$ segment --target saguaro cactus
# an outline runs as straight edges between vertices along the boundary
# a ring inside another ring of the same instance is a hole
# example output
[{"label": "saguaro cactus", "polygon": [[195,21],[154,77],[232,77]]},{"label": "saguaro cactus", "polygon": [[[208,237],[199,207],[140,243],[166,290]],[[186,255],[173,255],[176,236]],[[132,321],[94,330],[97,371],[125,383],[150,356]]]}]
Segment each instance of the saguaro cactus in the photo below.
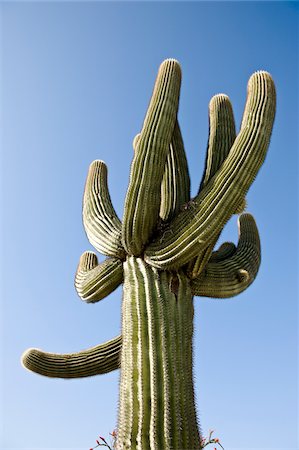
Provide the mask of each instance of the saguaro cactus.
[{"label": "saguaro cactus", "polygon": [[180,66],[176,60],[168,59],[160,67],[152,96],[142,129],[133,141],[134,153],[122,223],[113,209],[107,186],[107,170],[104,162],[96,160],[91,164],[86,182],[83,204],[83,220],[88,238],[95,249],[107,256],[105,262],[99,263],[95,254],[88,251],[81,256],[75,279],[75,287],[80,297],[87,302],[98,302],[123,282],[122,323],[122,335],[88,350],[72,354],[53,354],[30,348],[23,356],[23,363],[26,368],[49,377],[73,378],[100,374],[121,368],[117,449],[159,450],[170,449],[201,449],[201,439],[194,400],[192,372],[193,296],[225,298],[239,294],[253,282],[260,264],[260,241],[254,218],[248,213],[239,215],[239,241],[237,247],[232,243],[223,243],[218,250],[213,250],[223,227],[233,214],[239,214],[244,208],[246,194],[264,160],[269,143],[275,112],[275,88],[270,75],[263,71],[254,73],[249,80],[246,105],[240,130],[236,137],[233,113],[229,98],[222,94],[213,97],[209,106],[210,127],[205,169],[198,194],[190,200],[190,183],[186,158],[177,116],[181,78]]}]

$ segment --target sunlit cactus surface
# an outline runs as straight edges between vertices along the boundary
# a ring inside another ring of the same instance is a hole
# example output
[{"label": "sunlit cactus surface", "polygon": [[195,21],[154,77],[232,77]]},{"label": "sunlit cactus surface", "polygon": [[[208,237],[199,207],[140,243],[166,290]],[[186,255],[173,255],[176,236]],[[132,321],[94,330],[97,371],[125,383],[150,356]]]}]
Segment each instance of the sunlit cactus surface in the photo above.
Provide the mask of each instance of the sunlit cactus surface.
[{"label": "sunlit cactus surface", "polygon": [[[168,59],[161,64],[142,128],[133,141],[134,152],[122,222],[117,216],[112,204],[107,185],[107,168],[103,161],[95,160],[89,168],[83,200],[83,222],[89,241],[97,251],[108,257],[99,264],[96,254],[88,251],[81,256],[75,279],[75,287],[80,297],[88,303],[100,301],[123,283],[122,318],[121,335],[90,349],[70,354],[53,354],[30,348],[24,354],[22,360],[26,368],[49,377],[72,378],[92,376],[120,369],[120,381],[117,450],[189,450],[202,448],[201,435],[195,407],[192,368],[193,296],[228,298],[243,292],[255,279],[260,263],[260,241],[255,221],[249,213],[243,213],[246,204],[245,196],[265,158],[270,139],[275,112],[275,89],[271,76],[265,71],[255,72],[249,80],[246,103],[240,130],[236,136],[232,107],[228,97],[222,93],[213,97],[209,105],[209,135],[204,173],[196,196],[190,199],[190,182],[186,157],[178,119],[178,109],[181,78],[180,65],[175,59]],[[238,214],[239,240],[237,245],[226,241],[216,251],[214,247],[224,226],[233,214]]]}]

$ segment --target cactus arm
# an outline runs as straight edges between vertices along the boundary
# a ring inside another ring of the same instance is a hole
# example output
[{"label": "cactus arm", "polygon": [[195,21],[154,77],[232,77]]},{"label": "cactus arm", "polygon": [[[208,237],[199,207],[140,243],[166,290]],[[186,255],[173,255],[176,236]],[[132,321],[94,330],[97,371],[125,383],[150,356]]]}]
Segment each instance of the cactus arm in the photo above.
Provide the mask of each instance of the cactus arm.
[{"label": "cactus arm", "polygon": [[218,171],[214,176],[195,198],[192,205],[186,210],[181,212],[169,225],[168,229],[164,230],[147,248],[145,252],[145,260],[151,265],[160,269],[174,269],[185,264],[205,249],[216,237],[244,198],[248,190],[265,158],[270,139],[275,112],[275,88],[271,76],[266,72],[258,72],[251,76],[248,85],[248,95],[241,129],[227,157]]},{"label": "cactus arm", "polygon": [[209,104],[209,135],[208,146],[206,154],[205,168],[202,180],[200,184],[199,193],[217,172],[228,155],[231,148],[236,137],[235,123],[232,106],[229,97],[224,94],[218,94],[213,96]]},{"label": "cactus arm", "polygon": [[[178,213],[183,204],[189,201],[190,197],[190,180],[188,166],[182,137],[178,121],[176,121],[167,157],[161,187],[161,194],[160,217],[164,223],[168,221]],[[140,137],[140,133],[135,136],[133,143],[134,152],[136,150]]]},{"label": "cactus arm", "polygon": [[90,165],[85,187],[83,201],[83,222],[87,236],[91,244],[101,253],[108,256],[124,258],[124,251],[121,242],[121,223],[113,207],[110,196],[107,183],[107,168],[104,162],[99,160],[95,160]]},{"label": "cactus arm", "polygon": [[[208,146],[206,154],[205,168],[202,180],[200,184],[199,192],[203,189],[217,172],[228,155],[231,148],[236,137],[235,123],[232,106],[229,97],[224,94],[218,94],[211,98],[209,105],[209,135]],[[195,258],[188,263],[187,271],[191,278],[195,278],[199,276],[210,257],[213,249],[220,235],[216,235],[207,248],[204,248]]]},{"label": "cactus arm", "polygon": [[[178,121],[176,121],[165,166],[161,187],[161,194],[160,217],[164,222],[168,221],[178,213],[183,204],[190,200],[190,180],[187,160],[184,148],[184,145]],[[133,143],[134,152],[136,151],[140,136],[140,133],[135,136]]]},{"label": "cactus arm", "polygon": [[125,202],[122,232],[122,242],[127,253],[137,256],[141,254],[155,228],[159,215],[161,196],[161,184],[168,151],[177,115],[181,75],[180,65],[174,60],[166,60],[160,67],[153,93],[138,142],[138,149],[135,153],[131,167],[130,179]]},{"label": "cactus arm", "polygon": [[179,211],[183,204],[189,201],[190,197],[190,180],[187,162],[181,133],[178,121],[176,121],[171,142],[169,151],[167,157],[164,174],[161,186],[161,195],[160,216],[164,222],[173,218]]},{"label": "cactus arm", "polygon": [[219,248],[217,251],[212,252],[209,262],[215,262],[222,261],[234,255],[236,251],[236,246],[234,243],[230,242],[224,242]]},{"label": "cactus arm", "polygon": [[92,252],[85,252],[81,257],[78,266],[75,278],[75,287],[78,294],[81,299],[88,303],[94,303],[104,298],[117,288],[123,282],[123,262],[116,258],[108,258],[100,264],[98,264],[97,256]]},{"label": "cactus arm", "polygon": [[257,274],[260,264],[261,258],[260,243],[258,231],[254,218],[250,214],[246,213],[239,216],[239,239],[237,248],[234,248],[232,243],[226,243],[216,252],[212,256],[205,269],[198,278],[191,281],[191,288],[193,295],[217,298],[227,298],[232,297],[244,291],[254,280]]},{"label": "cactus arm", "polygon": [[50,353],[42,351],[38,349],[28,349],[22,356],[22,365],[27,369],[34,372],[48,377],[65,378],[77,378],[93,376],[110,372],[120,368],[120,356],[122,344],[122,337],[118,336],[102,344],[77,353],[63,354]]}]

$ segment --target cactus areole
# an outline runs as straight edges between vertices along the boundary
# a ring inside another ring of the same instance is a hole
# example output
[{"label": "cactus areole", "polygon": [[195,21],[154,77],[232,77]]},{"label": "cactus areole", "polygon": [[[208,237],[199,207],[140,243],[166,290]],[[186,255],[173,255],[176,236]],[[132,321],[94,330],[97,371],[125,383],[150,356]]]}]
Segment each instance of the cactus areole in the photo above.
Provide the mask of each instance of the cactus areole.
[{"label": "cactus areole", "polygon": [[[74,354],[55,354],[29,348],[22,357],[24,367],[48,377],[77,378],[106,373],[120,368],[120,384],[117,449],[160,450],[202,449],[200,430],[196,413],[192,372],[193,296],[227,298],[239,294],[253,282],[260,266],[260,241],[255,221],[249,213],[243,213],[246,194],[265,158],[270,139],[275,112],[275,86],[269,73],[262,71],[254,73],[249,79],[246,104],[239,133],[236,135],[232,107],[229,99],[225,94],[214,95],[209,104],[209,136],[204,174],[197,195],[190,199],[190,182],[186,158],[178,120],[178,110],[181,75],[180,65],[175,59],[168,59],[161,64],[142,129],[133,141],[134,153],[122,221],[118,218],[112,205],[107,185],[107,168],[103,161],[95,160],[89,168],[83,200],[83,222],[89,240],[96,250],[108,257],[99,264],[95,253],[87,251],[81,256],[75,279],[75,287],[80,297],[88,303],[99,301],[123,283],[122,319],[122,335],[102,344]],[[238,214],[239,240],[237,246],[227,241],[214,251],[215,245],[224,226],[233,214]]]}]

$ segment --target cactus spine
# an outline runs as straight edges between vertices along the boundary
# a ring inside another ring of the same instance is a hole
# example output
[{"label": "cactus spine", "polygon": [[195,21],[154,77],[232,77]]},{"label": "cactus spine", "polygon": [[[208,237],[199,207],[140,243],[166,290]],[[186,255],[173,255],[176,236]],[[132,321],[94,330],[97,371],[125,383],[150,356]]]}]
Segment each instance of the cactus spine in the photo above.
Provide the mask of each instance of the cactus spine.
[{"label": "cactus spine", "polygon": [[24,367],[46,376],[67,378],[89,376],[109,372],[120,367],[121,373],[117,449],[158,450],[201,449],[200,431],[196,415],[192,373],[193,296],[224,298],[235,296],[246,289],[255,279],[260,263],[260,242],[255,220],[246,212],[239,217],[239,241],[237,246],[228,242],[213,250],[224,226],[231,216],[244,210],[246,194],[265,158],[270,139],[275,113],[275,86],[268,72],[257,72],[249,79],[247,99],[240,131],[236,137],[233,113],[229,98],[221,93],[213,97],[209,106],[210,130],[205,169],[198,194],[190,200],[190,182],[183,142],[177,117],[181,76],[180,66],[176,60],[168,59],[160,67],[152,96],[142,129],[133,141],[134,153],[122,224],[112,205],[107,185],[107,170],[103,161],[94,161],[90,167],[85,188],[83,207],[83,222],[90,243],[108,258],[99,264],[95,253],[86,252],[81,256],[75,279],[75,287],[80,297],[87,302],[98,302],[123,282],[122,335],[103,344],[75,354],[59,355],[29,348],[22,357]]}]

